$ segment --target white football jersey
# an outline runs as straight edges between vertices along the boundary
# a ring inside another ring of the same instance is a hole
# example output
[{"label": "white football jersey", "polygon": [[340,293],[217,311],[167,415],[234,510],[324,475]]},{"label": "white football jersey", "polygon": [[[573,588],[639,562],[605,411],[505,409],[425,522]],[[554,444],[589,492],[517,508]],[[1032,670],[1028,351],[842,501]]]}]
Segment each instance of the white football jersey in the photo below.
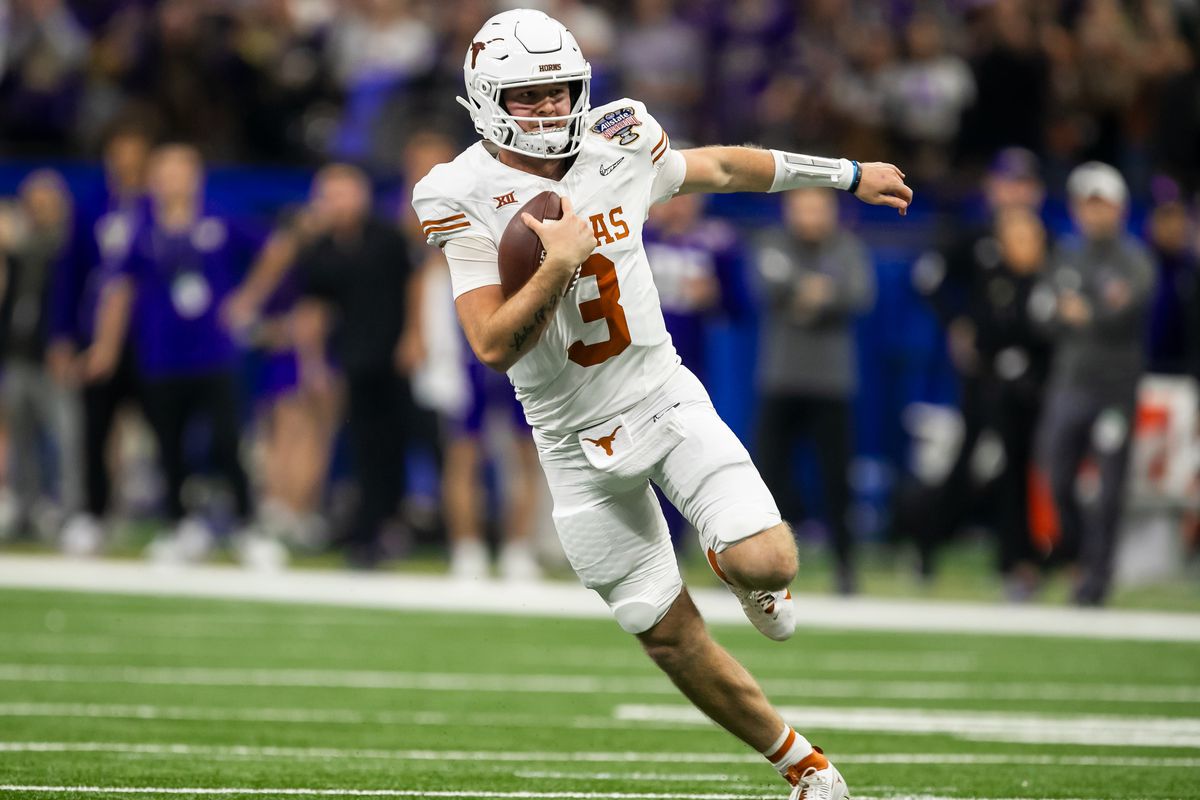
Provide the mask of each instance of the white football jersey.
[{"label": "white football jersey", "polygon": [[[668,160],[670,146],[667,134],[638,101],[623,99],[591,110],[581,149],[562,181],[543,178],[502,164],[481,140],[448,164],[438,165],[414,187],[413,204],[429,243],[441,246],[458,237],[481,237],[497,244],[511,218],[535,195],[547,189],[570,198],[577,215],[590,221],[598,243],[539,340],[507,373],[532,427],[555,434],[577,431],[621,413],[664,384],[680,363],[664,322],[656,288],[642,242],[642,231],[650,206],[675,194],[679,184],[664,186],[654,180]],[[500,285],[498,267],[483,274],[451,274],[455,297],[482,285]]]}]

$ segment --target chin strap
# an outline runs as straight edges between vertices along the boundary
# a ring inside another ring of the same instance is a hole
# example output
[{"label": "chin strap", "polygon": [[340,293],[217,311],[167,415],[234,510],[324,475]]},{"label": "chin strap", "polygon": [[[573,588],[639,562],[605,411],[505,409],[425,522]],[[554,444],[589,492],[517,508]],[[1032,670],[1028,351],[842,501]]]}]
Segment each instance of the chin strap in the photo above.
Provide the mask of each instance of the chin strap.
[{"label": "chin strap", "polygon": [[567,128],[536,132],[525,132],[514,135],[513,146],[524,152],[534,155],[555,155],[566,149],[570,144],[570,133]]}]

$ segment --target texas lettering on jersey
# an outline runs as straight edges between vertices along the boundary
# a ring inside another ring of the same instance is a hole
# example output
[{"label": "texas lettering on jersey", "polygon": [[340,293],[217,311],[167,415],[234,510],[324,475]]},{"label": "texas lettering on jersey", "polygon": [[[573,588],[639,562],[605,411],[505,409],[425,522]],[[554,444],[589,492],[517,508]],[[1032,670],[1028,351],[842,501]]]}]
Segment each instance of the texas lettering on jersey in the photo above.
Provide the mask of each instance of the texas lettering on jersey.
[{"label": "texas lettering on jersey", "polygon": [[[554,181],[505,166],[494,157],[494,148],[480,141],[449,163],[436,166],[414,189],[413,204],[430,244],[441,246],[457,238],[474,237],[491,241],[493,248],[523,200],[548,189],[570,198],[577,214],[590,222],[597,244],[540,340],[508,372],[531,425],[545,431],[568,433],[615,416],[661,385],[680,362],[666,330],[655,285],[642,243],[642,228],[651,204],[670,197],[679,186],[660,187],[655,182],[670,146],[667,134],[639,101],[624,99],[591,111],[580,151],[562,181]],[[451,271],[456,296],[481,285],[500,284],[498,269],[484,281],[473,275],[473,284]],[[641,134],[635,139],[611,134],[614,120],[628,132],[634,119]],[[513,195],[518,202],[500,202]]]}]

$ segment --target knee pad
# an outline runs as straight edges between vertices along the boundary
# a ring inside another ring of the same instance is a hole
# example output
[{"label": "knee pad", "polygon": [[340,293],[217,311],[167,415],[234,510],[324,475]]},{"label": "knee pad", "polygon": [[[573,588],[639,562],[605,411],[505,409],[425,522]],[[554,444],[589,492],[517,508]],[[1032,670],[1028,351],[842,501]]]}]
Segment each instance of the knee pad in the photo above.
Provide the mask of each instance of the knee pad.
[{"label": "knee pad", "polygon": [[634,635],[646,632],[662,620],[682,591],[683,583],[677,569],[667,569],[664,565],[648,574],[634,576],[628,581],[601,594],[609,605],[620,627],[626,632]]},{"label": "knee pad", "polygon": [[634,635],[646,632],[659,622],[670,608],[670,602],[661,608],[653,603],[642,600],[631,600],[612,607],[613,614],[621,628],[626,632]]},{"label": "knee pad", "polygon": [[554,518],[559,537],[572,568],[585,586],[597,592],[609,606],[622,629],[631,634],[643,633],[661,620],[682,589],[682,581],[664,516],[652,491],[648,485],[626,495],[607,497],[594,506],[555,508]]}]

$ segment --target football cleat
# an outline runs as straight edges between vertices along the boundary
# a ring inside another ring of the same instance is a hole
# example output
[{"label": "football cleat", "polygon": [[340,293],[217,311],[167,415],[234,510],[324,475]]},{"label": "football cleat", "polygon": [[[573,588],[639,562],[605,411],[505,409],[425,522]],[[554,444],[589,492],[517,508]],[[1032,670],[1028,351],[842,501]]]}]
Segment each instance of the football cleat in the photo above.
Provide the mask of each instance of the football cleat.
[{"label": "football cleat", "polygon": [[795,619],[794,604],[789,590],[785,588],[777,591],[743,589],[731,583],[717,562],[716,553],[711,549],[707,549],[707,557],[711,568],[739,601],[747,618],[762,634],[775,641],[783,641],[791,637],[795,629]]},{"label": "football cleat", "polygon": [[814,752],[798,763],[789,768],[785,777],[794,786],[788,800],[851,800],[846,783],[838,770],[827,759],[820,748],[814,747]]}]

